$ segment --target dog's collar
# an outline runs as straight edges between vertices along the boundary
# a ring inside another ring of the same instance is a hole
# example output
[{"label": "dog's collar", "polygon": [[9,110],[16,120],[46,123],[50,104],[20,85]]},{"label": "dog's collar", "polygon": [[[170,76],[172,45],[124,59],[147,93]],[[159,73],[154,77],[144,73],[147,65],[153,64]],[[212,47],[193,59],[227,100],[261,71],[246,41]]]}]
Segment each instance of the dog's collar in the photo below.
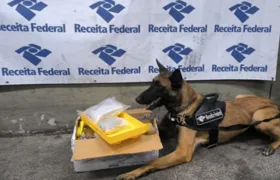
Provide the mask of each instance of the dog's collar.
[{"label": "dog's collar", "polygon": [[187,122],[189,118],[192,118],[194,114],[198,111],[203,104],[204,102],[204,98],[200,103],[199,105],[192,114],[191,116],[187,114],[188,110],[188,107],[189,109],[190,105],[185,109],[182,111],[178,113],[175,113],[169,112],[169,116],[168,114],[169,119],[173,122],[177,122],[176,123],[190,128],[193,129],[192,127],[188,126]]},{"label": "dog's collar", "polygon": [[172,121],[176,121],[180,120],[181,121],[186,118],[190,117],[192,117],[187,114],[189,113],[187,113],[192,104],[194,103],[197,98],[196,96],[195,98],[193,98],[191,102],[186,106],[182,108],[178,108],[178,110],[173,111],[169,111],[169,119]]},{"label": "dog's collar", "polygon": [[[187,115],[189,114],[187,113],[189,108],[191,105],[191,104],[188,106],[182,111],[177,113],[175,112],[169,112],[168,115],[169,119],[173,122],[177,122],[177,123],[182,125],[184,126],[188,126],[187,124],[187,120],[192,117],[193,117],[193,115],[189,116],[191,115]],[[203,102],[203,99],[202,101],[198,107],[196,109],[193,114],[195,114],[195,113],[200,107]]]},{"label": "dog's collar", "polygon": [[168,116],[171,121],[175,122],[175,121],[183,125],[187,125],[186,120],[187,119],[191,117],[192,116],[189,116],[185,114],[175,114],[169,113],[169,115]]}]

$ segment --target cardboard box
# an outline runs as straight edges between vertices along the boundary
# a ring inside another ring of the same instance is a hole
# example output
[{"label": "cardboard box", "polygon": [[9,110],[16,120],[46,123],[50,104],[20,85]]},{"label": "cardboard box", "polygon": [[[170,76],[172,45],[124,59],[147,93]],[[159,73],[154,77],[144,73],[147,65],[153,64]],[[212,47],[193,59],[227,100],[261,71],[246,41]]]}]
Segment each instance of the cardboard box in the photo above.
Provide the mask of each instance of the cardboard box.
[{"label": "cardboard box", "polygon": [[[105,142],[102,138],[98,137],[93,139],[79,140],[76,139],[76,129],[79,118],[77,118],[71,141],[71,148],[73,153],[72,160],[74,167],[75,172],[81,172],[122,167],[129,166],[145,164],[149,162],[158,158],[159,154],[159,150],[163,148],[162,144],[159,137],[158,131],[154,134],[140,136],[139,138],[126,140],[120,144],[114,145],[110,145]],[[145,118],[149,116],[149,112],[141,110],[129,110],[125,112],[137,118],[142,115],[146,114]],[[156,119],[154,119],[154,123],[157,131]]]}]

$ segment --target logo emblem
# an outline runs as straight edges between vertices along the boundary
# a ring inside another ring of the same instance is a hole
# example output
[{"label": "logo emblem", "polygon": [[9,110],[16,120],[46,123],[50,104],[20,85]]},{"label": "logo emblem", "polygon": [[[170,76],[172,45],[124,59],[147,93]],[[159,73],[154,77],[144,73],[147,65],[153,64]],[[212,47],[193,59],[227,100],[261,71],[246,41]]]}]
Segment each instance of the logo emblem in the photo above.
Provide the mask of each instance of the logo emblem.
[{"label": "logo emblem", "polygon": [[223,119],[224,117],[223,113],[220,108],[216,108],[218,109],[215,109],[202,113],[198,115],[196,115],[196,120],[198,126],[210,123],[216,121]]},{"label": "logo emblem", "polygon": [[165,11],[169,10],[169,14],[179,23],[180,22],[185,18],[184,14],[190,14],[195,8],[191,5],[187,5],[187,3],[181,0],[177,0],[176,2],[172,2],[163,7],[163,8]]},{"label": "logo emblem", "polygon": [[97,7],[97,14],[102,18],[108,23],[114,18],[113,12],[114,13],[119,13],[125,8],[124,6],[120,4],[116,4],[114,0],[102,0],[104,1],[99,1],[95,3],[90,6],[91,9],[96,9]]},{"label": "logo emblem", "polygon": [[91,52],[96,55],[99,54],[99,58],[109,65],[111,66],[116,60],[115,57],[119,57],[123,56],[126,52],[125,50],[121,49],[117,49],[117,47],[109,44],[103,47],[101,47]]},{"label": "logo emblem", "polygon": [[249,55],[253,53],[255,50],[254,48],[250,47],[247,45],[243,43],[238,43],[240,44],[234,45],[225,50],[229,53],[231,53],[231,56],[236,59],[235,60],[239,62],[239,63],[243,61],[246,57],[245,55]]},{"label": "logo emblem", "polygon": [[16,52],[19,54],[23,53],[23,57],[31,63],[36,66],[41,62],[41,58],[43,57],[44,58],[51,54],[51,51],[47,50],[48,49],[43,49],[39,46],[35,44],[29,44],[28,46],[24,46],[20,48],[15,51]]},{"label": "logo emblem", "polygon": [[196,120],[198,120],[203,123],[205,119],[205,116],[200,116],[196,118],[198,119]]},{"label": "logo emblem", "polygon": [[176,44],[166,47],[168,48],[163,49],[164,54],[165,53],[168,53],[168,55],[174,62],[178,64],[179,62],[183,60],[183,59],[182,55],[186,55],[185,56],[191,53],[193,50],[190,48],[189,47],[185,48],[185,46],[179,43],[176,43]]},{"label": "logo emblem", "polygon": [[241,2],[243,3],[237,4],[229,8],[230,11],[234,12],[234,15],[243,23],[249,19],[249,15],[252,15],[256,13],[259,9],[258,7],[254,6],[250,3],[245,1]]},{"label": "logo emblem", "polygon": [[20,14],[26,19],[29,21],[35,17],[36,15],[35,11],[39,12],[43,10],[43,9],[47,7],[47,4],[43,3],[44,2],[39,2],[36,0],[14,0],[8,3],[8,5],[12,7],[16,6],[16,11]]}]

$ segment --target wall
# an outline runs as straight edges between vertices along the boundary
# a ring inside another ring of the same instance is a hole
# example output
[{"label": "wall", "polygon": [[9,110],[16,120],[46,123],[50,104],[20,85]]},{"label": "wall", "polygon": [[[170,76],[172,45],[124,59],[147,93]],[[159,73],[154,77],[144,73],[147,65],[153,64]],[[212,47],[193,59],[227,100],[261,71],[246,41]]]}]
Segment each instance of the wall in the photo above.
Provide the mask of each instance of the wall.
[{"label": "wall", "polygon": [[[67,132],[72,131],[75,120],[77,116],[76,109],[82,110],[101,101],[105,98],[111,96],[116,96],[118,100],[131,105],[134,107],[139,107],[134,100],[136,96],[148,86],[148,84],[100,84],[94,85],[71,85],[19,86],[4,86],[0,87],[0,96],[1,102],[0,106],[1,110],[0,115],[0,136],[23,135],[36,134],[42,132],[46,133]],[[214,92],[220,93],[220,99],[226,99],[233,98],[238,94],[255,94],[268,97],[270,85],[270,82],[258,81],[209,81],[207,82],[190,82],[194,89],[203,94]],[[272,98],[280,103],[280,60],[278,60],[278,70],[277,79],[273,87],[272,94]],[[163,114],[164,108],[160,108],[154,112],[160,116]]]}]

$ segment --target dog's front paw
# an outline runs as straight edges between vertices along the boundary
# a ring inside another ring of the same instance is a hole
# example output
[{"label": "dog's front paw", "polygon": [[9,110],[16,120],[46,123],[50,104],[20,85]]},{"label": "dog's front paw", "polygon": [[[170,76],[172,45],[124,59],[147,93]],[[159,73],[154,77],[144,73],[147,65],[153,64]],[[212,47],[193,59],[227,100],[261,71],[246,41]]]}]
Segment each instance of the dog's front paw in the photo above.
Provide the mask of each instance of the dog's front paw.
[{"label": "dog's front paw", "polygon": [[275,150],[270,146],[266,146],[268,147],[264,147],[262,153],[264,156],[269,156],[273,154],[274,154]]},{"label": "dog's front paw", "polygon": [[135,174],[131,173],[125,173],[127,174],[123,174],[117,177],[116,180],[135,180],[137,178]]}]

